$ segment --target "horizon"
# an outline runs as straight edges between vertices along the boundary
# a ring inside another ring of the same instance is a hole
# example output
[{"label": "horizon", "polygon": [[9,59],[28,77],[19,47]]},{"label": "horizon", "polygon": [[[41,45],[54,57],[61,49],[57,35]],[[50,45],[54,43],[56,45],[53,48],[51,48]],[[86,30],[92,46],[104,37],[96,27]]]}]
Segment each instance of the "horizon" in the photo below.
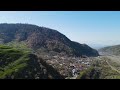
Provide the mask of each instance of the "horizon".
[{"label": "horizon", "polygon": [[120,20],[120,12],[118,11],[0,11],[0,23],[22,23],[33,24],[38,26],[50,28],[58,31],[68,37],[70,40],[78,42],[84,44],[84,43],[89,45],[93,47],[100,46],[104,46],[119,45],[120,43],[119,36],[120,30],[120,24],[119,26]]}]

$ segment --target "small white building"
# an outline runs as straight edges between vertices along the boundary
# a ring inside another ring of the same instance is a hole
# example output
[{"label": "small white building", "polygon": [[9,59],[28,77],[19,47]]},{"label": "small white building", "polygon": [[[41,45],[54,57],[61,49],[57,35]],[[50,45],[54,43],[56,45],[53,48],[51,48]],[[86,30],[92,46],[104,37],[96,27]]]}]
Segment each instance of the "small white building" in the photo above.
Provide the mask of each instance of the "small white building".
[{"label": "small white building", "polygon": [[75,76],[76,76],[77,72],[76,73],[76,69],[72,69],[72,75]]}]

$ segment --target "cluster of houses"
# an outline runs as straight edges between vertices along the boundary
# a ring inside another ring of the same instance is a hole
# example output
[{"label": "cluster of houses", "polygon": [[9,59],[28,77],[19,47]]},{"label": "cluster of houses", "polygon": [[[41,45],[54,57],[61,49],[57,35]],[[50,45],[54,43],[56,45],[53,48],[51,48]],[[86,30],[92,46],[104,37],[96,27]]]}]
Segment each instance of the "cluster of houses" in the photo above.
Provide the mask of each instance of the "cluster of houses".
[{"label": "cluster of houses", "polygon": [[79,74],[81,70],[88,69],[86,68],[90,67],[92,61],[93,60],[87,57],[83,58],[79,57],[75,57],[61,56],[57,55],[48,57],[50,56],[47,55],[43,57],[47,58],[46,59],[46,62],[50,65],[51,65],[56,69],[63,75],[63,73],[66,77],[70,75],[69,74],[70,72],[73,77]]}]

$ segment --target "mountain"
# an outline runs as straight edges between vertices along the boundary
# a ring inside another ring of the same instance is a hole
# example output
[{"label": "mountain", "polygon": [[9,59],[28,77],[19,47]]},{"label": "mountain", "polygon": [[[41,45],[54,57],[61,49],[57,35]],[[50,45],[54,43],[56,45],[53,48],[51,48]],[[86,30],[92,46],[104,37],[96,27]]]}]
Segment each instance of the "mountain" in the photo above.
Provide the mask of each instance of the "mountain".
[{"label": "mountain", "polygon": [[97,50],[101,49],[102,48],[108,46],[106,45],[97,44],[91,43],[93,44],[88,44],[89,46]]},{"label": "mountain", "polygon": [[120,45],[113,45],[115,46],[110,46],[99,49],[100,54],[107,55],[120,55]]},{"label": "mountain", "polygon": [[32,54],[28,51],[23,50],[16,48],[6,46],[2,45],[0,45],[0,79],[63,79],[65,78],[56,71],[56,70],[46,63],[40,58],[38,58],[33,54]]},{"label": "mountain", "polygon": [[51,29],[43,27],[35,26],[37,25],[25,24],[9,24],[3,23],[5,24],[0,24],[0,43],[3,44],[9,43],[12,42],[24,42],[26,46],[34,50],[34,52],[39,53],[44,52],[48,53],[52,53],[52,54],[54,53],[66,55],[71,56],[80,56],[84,55],[89,56],[97,56],[99,55],[97,51],[94,49],[93,49],[87,45],[86,44],[82,44],[72,41],[69,39],[67,37],[56,30]]}]

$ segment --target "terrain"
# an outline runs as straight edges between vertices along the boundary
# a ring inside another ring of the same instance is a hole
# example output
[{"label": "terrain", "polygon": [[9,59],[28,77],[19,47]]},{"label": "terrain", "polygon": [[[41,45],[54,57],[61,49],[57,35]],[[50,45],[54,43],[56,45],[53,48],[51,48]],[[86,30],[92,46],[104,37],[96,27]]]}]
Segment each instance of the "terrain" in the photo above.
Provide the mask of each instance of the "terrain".
[{"label": "terrain", "polygon": [[37,25],[25,24],[0,24],[0,41],[1,45],[3,43],[8,43],[14,41],[20,42],[24,42],[27,46],[28,47],[34,49],[36,53],[42,52],[54,54],[58,54],[58,53],[63,55],[65,54],[69,56],[80,56],[84,55],[89,56],[97,56],[99,55],[98,52],[87,45],[86,44],[82,44],[72,41],[69,39],[67,37],[56,30],[51,29],[43,27],[35,26]]},{"label": "terrain", "polygon": [[119,52],[120,46],[120,45],[113,45],[115,46],[110,46],[99,49],[99,52],[100,56],[92,58],[93,59],[92,62],[93,60],[91,67],[86,70],[84,70],[81,72],[80,73],[77,78],[78,79],[120,79],[120,58],[119,54],[120,56],[120,50]]},{"label": "terrain", "polygon": [[1,48],[0,55],[0,78],[3,79],[62,79],[69,78],[73,77],[82,70],[90,66],[91,65],[87,65],[90,64],[87,59],[83,59],[86,57],[94,57],[99,55],[98,52],[94,49],[85,44],[82,44],[72,41],[62,34],[56,30],[29,24],[11,24],[3,23],[5,24],[0,24],[0,50]]},{"label": "terrain", "polygon": [[[115,63],[113,64],[114,59],[113,61],[109,58],[108,58],[105,56],[101,56],[99,57],[93,58],[93,64],[87,69],[80,72],[80,74],[75,78],[78,79],[120,79],[120,75],[119,71],[115,66],[119,64]],[[120,68],[120,65],[119,66]]]},{"label": "terrain", "polygon": [[99,49],[100,54],[107,55],[118,55],[116,56],[120,55],[120,45],[113,45],[115,46],[110,46]]},{"label": "terrain", "polygon": [[30,24],[11,24],[3,23],[5,24],[0,24],[0,79],[120,79],[120,53],[119,51],[120,45],[112,46],[103,48],[98,50],[98,51],[92,48],[85,44],[81,44],[77,42],[71,40],[56,30],[51,29]]},{"label": "terrain", "polygon": [[3,45],[0,45],[0,79],[55,79],[53,78],[58,79],[64,79],[64,77],[57,72],[57,71],[47,64],[40,58],[38,58],[28,50],[29,51],[18,49],[20,48],[15,48]]}]

